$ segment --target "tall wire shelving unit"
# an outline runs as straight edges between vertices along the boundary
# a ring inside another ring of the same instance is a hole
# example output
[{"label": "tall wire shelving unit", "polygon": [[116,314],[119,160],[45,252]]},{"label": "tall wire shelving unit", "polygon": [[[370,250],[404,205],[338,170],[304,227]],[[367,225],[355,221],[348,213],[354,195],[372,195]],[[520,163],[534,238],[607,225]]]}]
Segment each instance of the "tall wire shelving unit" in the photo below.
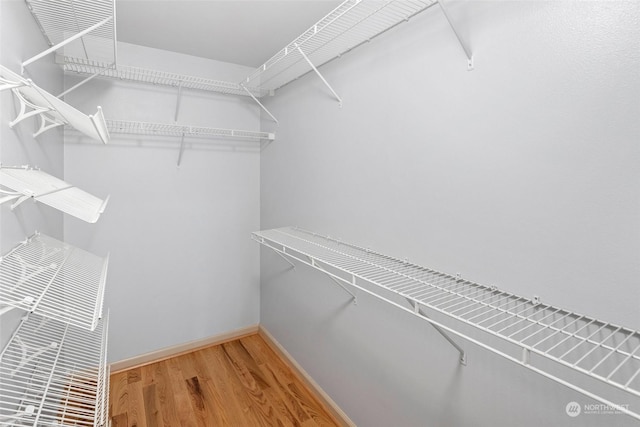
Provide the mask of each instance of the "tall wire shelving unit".
[{"label": "tall wire shelving unit", "polygon": [[466,351],[452,336],[461,338],[510,361],[597,401],[614,410],[640,420],[640,414],[631,409],[634,405],[616,403],[615,396],[623,395],[640,403],[640,335],[638,331],[525,297],[427,268],[342,241],[298,228],[287,227],[256,232],[251,235],[254,240],[277,253],[295,268],[293,261],[312,267],[326,275],[345,290],[355,302],[358,292],[365,293],[424,320],[436,328],[459,353],[462,365],[467,363]]}]

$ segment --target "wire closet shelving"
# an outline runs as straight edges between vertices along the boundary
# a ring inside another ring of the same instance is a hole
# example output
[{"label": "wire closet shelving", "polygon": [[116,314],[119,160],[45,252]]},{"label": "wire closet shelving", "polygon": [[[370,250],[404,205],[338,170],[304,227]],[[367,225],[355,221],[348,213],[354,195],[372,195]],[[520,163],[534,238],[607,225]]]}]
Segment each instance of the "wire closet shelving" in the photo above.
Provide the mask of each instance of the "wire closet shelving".
[{"label": "wire closet shelving", "polygon": [[115,0],[25,0],[30,11],[49,45],[50,49],[23,63],[23,67],[49,53],[57,52],[65,55],[78,57],[115,64],[117,60],[116,13]]},{"label": "wire closet shelving", "polygon": [[0,355],[0,426],[81,426],[106,427],[108,419],[109,368],[106,362],[107,347],[108,315],[100,321],[93,332],[33,314],[25,316]]},{"label": "wire closet shelving", "polygon": [[264,90],[273,91],[328,62],[381,34],[437,3],[437,0],[346,0],[314,25],[278,52],[246,78],[245,84],[259,86]]},{"label": "wire closet shelving", "polygon": [[7,254],[0,258],[0,303],[12,307],[88,330],[94,330],[102,316],[104,294],[108,263],[108,256],[103,258],[40,233],[36,233],[17,246]]},{"label": "wire closet shelving", "polygon": [[95,223],[104,211],[108,202],[109,197],[103,200],[84,191],[66,182],[37,169],[31,168],[27,166],[13,167],[0,166],[0,204],[13,201],[11,208],[13,209],[26,200],[31,199],[45,204],[89,223]]},{"label": "wire closet shelving", "polygon": [[9,127],[13,127],[23,120],[36,115],[40,118],[40,129],[33,135],[36,137],[46,131],[58,126],[69,125],[91,138],[107,144],[109,136],[102,111],[99,106],[96,114],[88,116],[34,84],[31,80],[24,78],[5,67],[0,65],[0,93],[4,90],[11,90],[15,97],[20,103],[20,110],[17,117],[9,123]]},{"label": "wire closet shelving", "polygon": [[[431,324],[461,352],[461,362],[466,363],[464,350],[445,334],[451,333],[628,415],[640,420],[640,414],[601,395],[602,383],[611,387],[603,387],[613,393],[622,391],[630,396],[640,397],[640,332],[514,294],[420,266],[331,238],[296,228],[287,227],[252,233],[252,238],[285,258],[299,261],[326,274],[354,296],[347,288],[357,289],[422,318]],[[581,382],[577,385],[576,376],[583,380],[592,381],[599,392],[587,389]],[[468,335],[469,327],[487,339]],[[501,344],[507,344],[508,350],[494,343],[496,337]],[[432,319],[429,315],[437,315],[439,320]]]},{"label": "wire closet shelving", "polygon": [[234,138],[256,140],[274,140],[275,136],[273,133],[242,130],[238,130],[174,124],[113,120],[106,120],[109,132],[114,133],[163,136],[169,136],[182,137],[180,136],[211,138]]}]

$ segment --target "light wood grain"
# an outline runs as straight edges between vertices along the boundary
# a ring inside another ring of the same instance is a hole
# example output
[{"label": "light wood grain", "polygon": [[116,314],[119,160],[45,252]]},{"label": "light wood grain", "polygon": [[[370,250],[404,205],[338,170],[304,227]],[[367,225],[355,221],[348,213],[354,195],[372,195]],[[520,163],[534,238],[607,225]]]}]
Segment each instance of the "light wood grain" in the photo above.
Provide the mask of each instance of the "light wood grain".
[{"label": "light wood grain", "polygon": [[263,339],[260,335],[254,334],[240,339],[209,347],[111,375],[111,388],[110,413],[113,427],[144,427],[287,426],[313,427],[342,425],[319,401]]}]

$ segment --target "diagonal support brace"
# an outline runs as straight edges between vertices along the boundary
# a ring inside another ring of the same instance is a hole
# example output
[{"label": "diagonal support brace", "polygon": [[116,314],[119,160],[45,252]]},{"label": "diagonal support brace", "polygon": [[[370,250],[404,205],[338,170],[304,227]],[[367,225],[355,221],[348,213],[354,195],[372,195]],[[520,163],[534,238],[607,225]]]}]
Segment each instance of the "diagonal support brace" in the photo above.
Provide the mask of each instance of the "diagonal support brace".
[{"label": "diagonal support brace", "polygon": [[244,86],[244,84],[240,83],[239,85],[262,109],[264,111],[269,115],[276,124],[279,124],[278,120],[274,117],[272,113],[257,99],[251,91]]},{"label": "diagonal support brace", "polygon": [[[466,354],[463,348],[452,339],[444,330],[434,323],[430,323],[432,327],[446,339],[460,354],[459,360],[461,365],[466,366],[467,362],[466,358]],[[408,298],[405,299],[413,306],[414,313],[425,318],[430,318],[421,308],[419,303]]]},{"label": "diagonal support brace", "polygon": [[346,292],[351,295],[353,304],[357,306],[357,298],[355,294],[348,289],[334,277],[325,270],[321,266],[317,264],[313,258],[309,258],[311,263],[311,266],[324,273],[337,285],[343,289]]},{"label": "diagonal support brace", "polygon": [[342,103],[343,103],[341,98],[335,91],[332,87],[326,80],[314,65],[307,56],[297,44],[296,47],[299,52],[313,70],[327,87],[332,93],[339,103],[339,107],[342,107]]},{"label": "diagonal support brace", "polygon": [[113,18],[111,15],[103,20],[70,37],[55,45],[35,56],[27,60],[22,63],[22,73],[24,73],[24,68],[28,65],[57,50],[62,47],[87,34],[91,32],[112,20]]},{"label": "diagonal support brace", "polygon": [[446,9],[444,5],[443,0],[438,0],[438,3],[442,11],[457,39],[467,58],[468,62],[468,71],[474,70],[473,61],[473,57],[470,48],[461,36],[457,30]]}]

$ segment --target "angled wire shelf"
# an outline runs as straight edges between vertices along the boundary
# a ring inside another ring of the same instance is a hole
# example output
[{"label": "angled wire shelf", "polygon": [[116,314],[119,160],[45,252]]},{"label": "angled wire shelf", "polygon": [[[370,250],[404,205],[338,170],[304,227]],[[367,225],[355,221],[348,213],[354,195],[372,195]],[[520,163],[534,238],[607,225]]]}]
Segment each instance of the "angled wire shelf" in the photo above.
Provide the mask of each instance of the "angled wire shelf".
[{"label": "angled wire shelf", "polygon": [[108,264],[108,256],[103,258],[87,252],[45,235],[36,233],[0,259],[0,304],[20,309],[89,330],[94,330],[102,316],[103,302]]},{"label": "angled wire shelf", "polygon": [[180,136],[210,138],[235,138],[259,140],[274,140],[276,136],[272,133],[254,131],[213,128],[197,126],[191,126],[175,124],[168,124],[145,122],[111,120],[107,120],[107,125],[111,133],[116,133],[146,135],[182,137]]},{"label": "angled wire shelf", "polygon": [[255,87],[247,87],[247,91],[237,83],[181,74],[124,65],[113,66],[108,63],[68,56],[57,59],[62,63],[63,68],[66,73],[84,76],[93,76],[147,84],[204,91],[243,96],[250,96],[249,92],[258,98],[267,93]]},{"label": "angled wire shelf", "polygon": [[5,167],[0,165],[0,204],[12,202],[11,208],[13,209],[26,200],[31,199],[45,204],[75,217],[94,224],[103,212],[108,202],[108,197],[103,200],[67,183],[40,170],[31,168],[27,166],[15,167]]},{"label": "angled wire shelf", "polygon": [[[356,288],[426,320],[440,330],[444,330],[467,340],[635,418],[640,419],[638,414],[572,382],[575,375],[608,385],[636,397],[640,397],[640,332],[564,309],[446,274],[298,228],[282,228],[252,233],[252,238],[283,256],[310,265],[349,287]],[[462,332],[467,326],[509,345],[509,350],[505,351]],[[547,369],[550,362],[562,373]],[[438,315],[439,322],[428,317],[429,313]]]},{"label": "angled wire shelf", "polygon": [[48,130],[58,126],[69,125],[93,139],[100,141],[106,144],[109,140],[109,136],[101,109],[99,106],[96,114],[88,116],[37,86],[30,80],[24,78],[5,67],[0,65],[0,92],[10,89],[14,96],[20,103],[20,110],[17,117],[9,123],[10,128],[23,120],[36,115],[40,118],[40,129],[33,135],[35,137]]},{"label": "angled wire shelf", "polygon": [[254,86],[258,86],[265,90],[275,90],[312,70],[311,62],[317,66],[321,65],[381,34],[398,24],[407,20],[436,3],[436,0],[346,0],[340,5],[267,61],[246,78],[245,83]]},{"label": "angled wire shelf", "polygon": [[25,0],[30,11],[49,45],[58,48],[52,50],[68,55],[115,63],[117,56],[115,0]]},{"label": "angled wire shelf", "polygon": [[31,314],[24,318],[0,355],[0,426],[85,426],[106,427],[108,418],[108,382],[109,370],[106,362],[108,315],[99,323],[94,331],[89,331],[50,319]]}]

